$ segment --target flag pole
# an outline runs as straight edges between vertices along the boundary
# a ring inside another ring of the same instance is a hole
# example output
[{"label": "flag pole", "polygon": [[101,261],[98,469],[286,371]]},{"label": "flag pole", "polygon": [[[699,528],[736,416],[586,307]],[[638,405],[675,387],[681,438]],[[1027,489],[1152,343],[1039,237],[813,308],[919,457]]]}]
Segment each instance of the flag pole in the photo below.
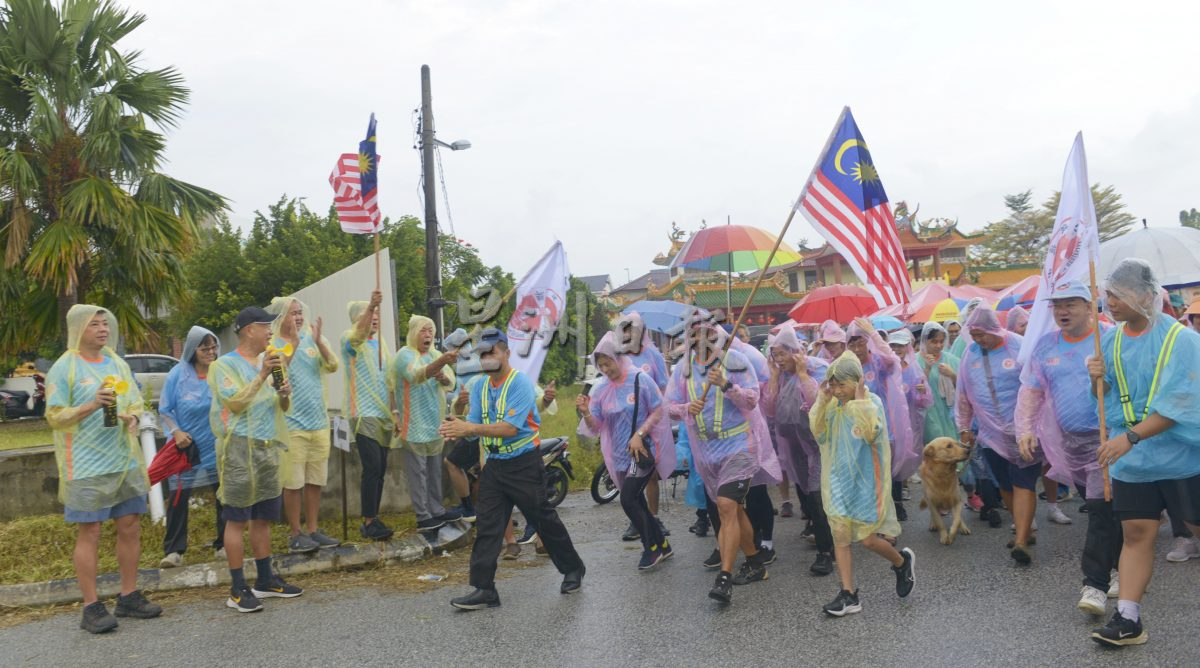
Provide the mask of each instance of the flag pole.
[{"label": "flag pole", "polygon": [[[1102,359],[1102,353],[1100,337],[1100,326],[1098,308],[1098,297],[1099,297],[1094,259],[1089,259],[1089,266],[1091,290],[1092,295],[1091,306],[1094,328],[1095,355],[1097,359]],[[1099,429],[1099,438],[1102,445],[1107,439],[1107,433],[1103,379],[1097,379],[1095,388],[1098,405]],[[1101,468],[1103,476],[1104,494],[1104,500],[1109,503],[1112,498],[1111,480],[1107,463],[1102,463]]]},{"label": "flag pole", "polygon": [[[377,230],[373,235],[374,239],[375,279],[375,291],[381,291],[380,245],[380,236]],[[377,347],[378,365],[381,371],[383,370],[382,349],[383,349],[381,336],[380,337],[381,344]],[[383,328],[382,327],[382,319],[380,318],[379,334],[381,335]]]}]

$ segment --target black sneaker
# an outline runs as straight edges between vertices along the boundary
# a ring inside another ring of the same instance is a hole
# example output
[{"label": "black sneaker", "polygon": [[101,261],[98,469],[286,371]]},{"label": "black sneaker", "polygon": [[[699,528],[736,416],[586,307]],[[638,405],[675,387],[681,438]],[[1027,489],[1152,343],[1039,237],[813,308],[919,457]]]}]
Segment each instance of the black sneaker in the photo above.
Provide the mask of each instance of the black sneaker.
[{"label": "black sneaker", "polygon": [[906,547],[899,551],[904,560],[901,566],[893,566],[892,569],[896,576],[896,591],[898,596],[902,598],[908,596],[915,585],[915,554],[910,548]]},{"label": "black sneaker", "polygon": [[631,522],[628,527],[621,537],[621,540],[625,542],[630,542],[640,540],[641,536],[640,533]]},{"label": "black sneaker", "polygon": [[463,514],[461,510],[457,508],[449,508],[441,515],[434,519],[439,519],[444,523],[463,520]]},{"label": "black sneaker", "polygon": [[815,532],[811,521],[802,532],[800,535],[801,538],[811,543],[815,543],[816,539]]},{"label": "black sneaker", "polygon": [[709,523],[705,518],[698,518],[694,524],[689,527],[689,531],[699,537],[705,537],[708,535]]},{"label": "black sneaker", "polygon": [[473,508],[468,508],[464,505],[460,505],[447,510],[450,511],[457,511],[460,515],[462,521],[470,523],[474,523],[477,518],[476,514]]},{"label": "black sneaker", "polygon": [[657,562],[661,562],[673,556],[673,548],[665,539],[660,548]]},{"label": "black sneaker", "polygon": [[990,528],[1000,528],[1002,525],[1002,519],[998,509],[994,508],[990,508],[984,511],[981,511],[981,519],[984,519],[988,524]]},{"label": "black sneaker", "polygon": [[522,545],[533,544],[537,538],[537,533],[535,528],[531,525],[526,525],[524,533],[516,542],[517,544]]},{"label": "black sneaker", "polygon": [[446,522],[439,517],[434,518],[429,518],[424,520],[420,520],[416,523],[416,527],[419,532],[431,532],[440,529]]},{"label": "black sneaker", "polygon": [[818,554],[814,562],[810,567],[810,572],[815,575],[820,576],[825,576],[831,574],[834,568],[832,556],[828,553],[823,552]]},{"label": "black sneaker", "polygon": [[306,534],[301,533],[291,537],[288,543],[289,553],[297,554],[312,553],[317,552],[321,546],[318,542]]},{"label": "black sneaker", "polygon": [[119,622],[108,610],[104,603],[99,600],[86,606],[83,610],[80,628],[93,634],[97,634],[107,632],[117,628]]},{"label": "black sneaker", "polygon": [[658,546],[654,546],[654,548],[649,550],[643,550],[641,557],[638,564],[638,570],[648,570],[652,568],[657,564],[659,557],[659,551]]},{"label": "black sneaker", "polygon": [[777,557],[776,551],[772,548],[759,547],[757,555],[760,555],[760,563],[765,566],[772,564],[776,561]]},{"label": "black sneaker", "polygon": [[254,595],[259,598],[279,597],[282,598],[292,598],[300,596],[303,592],[302,588],[286,583],[279,575],[273,575],[271,579],[266,581],[257,581],[251,590]]},{"label": "black sneaker", "polygon": [[860,613],[862,609],[857,590],[853,593],[846,590],[841,590],[836,598],[831,602],[823,606],[823,611],[830,616],[838,617],[842,617],[848,614]]},{"label": "black sneaker", "polygon": [[586,572],[586,567],[581,564],[579,568],[565,575],[560,588],[560,593],[565,594],[570,594],[579,591],[581,587],[582,579]]},{"label": "black sneaker", "polygon": [[1015,544],[1010,551],[1010,557],[1015,560],[1018,564],[1025,565],[1029,565],[1032,561],[1032,555],[1029,551],[1027,546],[1018,544]]},{"label": "black sneaker", "polygon": [[115,607],[115,617],[130,617],[144,619],[155,618],[162,614],[163,608],[159,605],[151,602],[144,596],[140,590],[136,590],[127,595],[119,595]]},{"label": "black sneaker", "polygon": [[260,611],[264,608],[261,601],[257,598],[249,587],[243,587],[240,589],[231,589],[231,594],[226,603],[227,607],[232,608],[242,613],[248,613]]},{"label": "black sneaker", "polygon": [[710,570],[718,568],[721,566],[721,557],[719,549],[714,549],[708,558],[702,564],[704,568]]},{"label": "black sneaker", "polygon": [[668,537],[671,535],[669,530],[668,530],[663,522],[659,518],[655,517],[655,521],[657,522],[658,526],[663,537]]},{"label": "black sneaker", "polygon": [[470,594],[452,599],[450,604],[454,607],[463,610],[475,610],[500,607],[501,602],[497,592],[493,589],[481,589],[477,588]]},{"label": "black sneaker", "polygon": [[720,572],[717,577],[714,585],[707,596],[712,599],[722,603],[727,604],[731,602],[732,594],[732,577],[727,572]]},{"label": "black sneaker", "polygon": [[903,522],[908,521],[908,515],[906,510],[902,502],[896,501],[894,504],[896,517],[898,521]]},{"label": "black sneaker", "polygon": [[741,586],[749,584],[754,582],[767,580],[769,576],[765,567],[759,560],[756,554],[756,559],[747,558],[742,564],[737,574],[732,577],[732,584]]},{"label": "black sneaker", "polygon": [[1091,635],[1093,640],[1102,645],[1120,647],[1128,645],[1144,644],[1148,639],[1148,634],[1146,634],[1140,621],[1134,621],[1123,617],[1118,610],[1104,627],[1093,629]]},{"label": "black sneaker", "polygon": [[340,541],[324,533],[318,529],[310,534],[308,536],[322,548],[331,547],[335,547],[340,545]]},{"label": "black sneaker", "polygon": [[363,537],[370,540],[383,541],[390,539],[393,535],[394,531],[388,527],[378,518],[374,518],[371,522],[360,527],[360,532]]}]

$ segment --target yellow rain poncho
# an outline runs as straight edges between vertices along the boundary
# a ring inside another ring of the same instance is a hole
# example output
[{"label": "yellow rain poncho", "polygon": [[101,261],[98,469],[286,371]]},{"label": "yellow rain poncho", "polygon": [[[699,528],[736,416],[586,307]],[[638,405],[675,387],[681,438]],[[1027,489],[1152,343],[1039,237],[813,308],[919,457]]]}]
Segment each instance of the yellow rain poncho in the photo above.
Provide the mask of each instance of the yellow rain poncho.
[{"label": "yellow rain poncho", "polygon": [[219,500],[228,507],[245,508],[282,494],[284,469],[281,465],[281,457],[286,453],[287,433],[283,412],[269,376],[264,381],[259,375],[261,356],[250,361],[235,349],[217,359],[210,367],[207,378],[213,397],[210,421],[216,440],[217,466],[220,486],[218,492]]},{"label": "yellow rain poncho", "polygon": [[413,315],[409,322],[405,345],[397,354],[394,362],[391,366],[392,385],[395,389],[397,408],[400,414],[400,426],[399,439],[408,445],[415,454],[422,456],[441,455],[444,442],[437,430],[447,411],[446,392],[455,386],[455,377],[452,365],[443,366],[442,372],[447,380],[445,385],[434,378],[425,378],[425,369],[439,357],[438,351],[432,347],[423,354],[419,352],[420,343],[419,336],[422,329],[435,327],[433,321],[425,316]]},{"label": "yellow rain poncho", "polygon": [[[367,301],[353,301],[348,304],[348,313],[352,326],[341,336],[339,348],[345,381],[345,402],[343,414],[350,422],[354,434],[362,434],[385,447],[399,446],[392,443],[392,429],[391,406],[389,398],[392,389],[389,379],[391,375],[385,372],[391,365],[392,355],[381,332],[376,337],[363,339],[359,337],[354,325],[367,307]],[[382,348],[382,370],[380,364],[379,349]]]},{"label": "yellow rain poncho", "polygon": [[[876,533],[888,536],[898,536],[900,531],[891,494],[891,448],[888,440],[883,405],[878,396],[868,392],[865,399],[843,402],[822,392],[810,413],[811,429],[819,444],[821,457],[821,493],[835,544],[843,547]],[[848,350],[830,364],[827,379],[840,382],[859,383],[863,377],[863,369],[857,357]]]},{"label": "yellow rain poncho", "polygon": [[[327,387],[324,381],[324,375],[336,372],[338,368],[337,358],[326,360],[321,354],[318,342],[313,339],[310,327],[312,321],[309,308],[302,301],[289,297],[275,297],[266,310],[279,317],[272,323],[275,346],[282,347],[286,342],[281,333],[282,325],[293,304],[298,304],[303,312],[304,326],[295,332],[297,342],[288,361],[286,372],[291,382],[291,405],[286,417],[288,429],[294,431],[311,431],[329,428]],[[323,335],[321,341],[329,351],[333,349]]]},{"label": "yellow rain poncho", "polygon": [[144,459],[135,433],[121,420],[116,427],[105,427],[102,408],[83,417],[82,406],[92,401],[103,383],[110,378],[123,383],[117,394],[117,414],[139,415],[143,408],[143,400],[129,367],[109,345],[102,349],[100,358],[94,360],[83,357],[79,347],[86,327],[98,313],[107,318],[111,343],[118,337],[118,324],[114,315],[98,306],[79,304],[72,307],[67,314],[67,349],[53,365],[46,378],[46,420],[53,431],[59,476],[59,498],[66,507],[79,511],[98,511],[147,493],[149,485]]}]

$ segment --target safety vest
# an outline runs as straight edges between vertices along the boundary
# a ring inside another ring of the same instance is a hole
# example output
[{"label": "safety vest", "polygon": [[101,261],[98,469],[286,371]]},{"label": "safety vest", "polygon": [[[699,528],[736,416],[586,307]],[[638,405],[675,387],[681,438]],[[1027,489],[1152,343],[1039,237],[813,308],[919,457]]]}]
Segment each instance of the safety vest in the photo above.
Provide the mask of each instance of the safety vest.
[{"label": "safety vest", "polygon": [[1119,391],[1119,398],[1124,416],[1126,428],[1132,427],[1148,416],[1150,405],[1155,395],[1160,375],[1163,369],[1170,358],[1177,336],[1184,328],[1180,323],[1176,322],[1171,327],[1160,350],[1151,384],[1142,413],[1140,421],[1137,417],[1132,405],[1132,400],[1123,368],[1121,353],[1124,327],[1118,327],[1115,337],[1114,352],[1114,369]]},{"label": "safety vest", "polygon": [[[537,429],[531,435],[521,439],[506,443],[502,437],[480,437],[480,444],[492,454],[509,454],[539,439]],[[501,386],[495,407],[496,421],[502,421],[507,409],[507,395],[511,385],[517,374],[516,370],[512,369]],[[480,400],[482,424],[487,425],[493,423],[492,414],[488,407],[488,390],[490,383],[489,378],[484,378],[479,382],[480,390]]]},{"label": "safety vest", "polygon": [[[722,430],[724,406],[724,392],[720,389],[716,389],[712,430],[715,436],[710,436],[707,428],[705,427],[702,414],[696,416],[696,424],[698,433],[703,440],[710,440],[728,438],[748,431],[749,422],[747,421],[738,426],[728,430]],[[693,402],[700,397],[695,384],[695,373],[687,383],[689,398]]]}]

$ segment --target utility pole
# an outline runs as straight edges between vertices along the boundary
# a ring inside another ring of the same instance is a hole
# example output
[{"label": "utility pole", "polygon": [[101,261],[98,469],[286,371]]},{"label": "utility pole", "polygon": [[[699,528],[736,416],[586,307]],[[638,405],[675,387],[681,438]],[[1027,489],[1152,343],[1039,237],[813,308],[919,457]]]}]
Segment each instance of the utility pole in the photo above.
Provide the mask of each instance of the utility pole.
[{"label": "utility pole", "polygon": [[426,261],[425,272],[427,287],[427,304],[431,318],[435,324],[435,345],[440,345],[444,335],[443,307],[445,303],[442,297],[441,287],[439,237],[436,208],[435,174],[434,167],[435,133],[432,109],[430,69],[428,65],[421,65],[421,148],[424,202],[425,206],[425,257]]}]

